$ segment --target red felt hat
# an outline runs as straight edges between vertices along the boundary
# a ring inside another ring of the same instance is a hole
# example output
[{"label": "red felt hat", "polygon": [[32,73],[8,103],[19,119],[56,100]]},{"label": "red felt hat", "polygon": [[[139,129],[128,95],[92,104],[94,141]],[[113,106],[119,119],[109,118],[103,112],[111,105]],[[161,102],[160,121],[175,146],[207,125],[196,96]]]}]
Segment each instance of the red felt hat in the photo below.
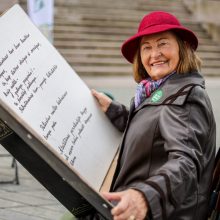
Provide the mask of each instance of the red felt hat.
[{"label": "red felt hat", "polygon": [[134,56],[139,46],[139,44],[141,37],[148,35],[157,33],[171,30],[175,32],[179,37],[185,41],[187,41],[191,47],[195,50],[197,49],[198,44],[198,40],[196,36],[192,31],[181,25],[181,24],[176,17],[169,13],[161,11],[155,11],[143,17],[143,18],[140,23],[137,33],[124,42],[121,48],[122,53],[125,58],[130,62],[133,63]]}]

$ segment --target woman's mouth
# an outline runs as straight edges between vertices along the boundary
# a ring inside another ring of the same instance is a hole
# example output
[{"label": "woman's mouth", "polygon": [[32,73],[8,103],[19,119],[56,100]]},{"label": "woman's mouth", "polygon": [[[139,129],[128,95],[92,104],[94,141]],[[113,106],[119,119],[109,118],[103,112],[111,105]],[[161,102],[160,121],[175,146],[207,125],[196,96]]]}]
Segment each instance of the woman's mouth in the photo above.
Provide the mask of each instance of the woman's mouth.
[{"label": "woman's mouth", "polygon": [[152,62],[151,66],[159,66],[166,63],[168,61],[161,61],[153,63]]}]

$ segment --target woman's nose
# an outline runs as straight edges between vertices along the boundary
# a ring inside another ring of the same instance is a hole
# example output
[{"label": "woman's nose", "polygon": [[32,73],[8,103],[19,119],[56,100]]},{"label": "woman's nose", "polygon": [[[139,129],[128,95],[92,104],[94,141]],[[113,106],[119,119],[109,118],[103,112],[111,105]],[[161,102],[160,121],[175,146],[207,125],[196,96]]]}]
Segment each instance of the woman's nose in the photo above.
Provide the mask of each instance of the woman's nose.
[{"label": "woman's nose", "polygon": [[162,55],[161,50],[157,47],[153,48],[152,47],[151,54],[152,59],[153,58],[157,58],[161,56]]}]

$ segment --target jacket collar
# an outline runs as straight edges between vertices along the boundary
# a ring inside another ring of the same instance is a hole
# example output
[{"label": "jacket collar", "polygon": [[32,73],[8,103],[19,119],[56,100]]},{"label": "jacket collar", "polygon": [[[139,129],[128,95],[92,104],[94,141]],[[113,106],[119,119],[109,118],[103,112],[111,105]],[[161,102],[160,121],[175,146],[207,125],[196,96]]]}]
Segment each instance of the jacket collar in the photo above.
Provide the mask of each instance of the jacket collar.
[{"label": "jacket collar", "polygon": [[193,73],[179,74],[174,74],[170,77],[153,93],[152,93],[150,97],[146,98],[146,100],[139,106],[134,110],[137,111],[147,105],[163,105],[167,104],[182,105],[193,87],[196,86],[200,86],[205,89],[205,82],[203,77],[197,72],[191,72]]}]

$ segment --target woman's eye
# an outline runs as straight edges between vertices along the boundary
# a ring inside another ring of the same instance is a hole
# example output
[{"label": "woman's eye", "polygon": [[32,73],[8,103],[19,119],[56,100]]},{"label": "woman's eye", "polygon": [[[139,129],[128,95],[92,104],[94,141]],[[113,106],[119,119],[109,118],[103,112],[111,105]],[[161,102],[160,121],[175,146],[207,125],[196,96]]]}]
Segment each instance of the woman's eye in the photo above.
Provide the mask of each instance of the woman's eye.
[{"label": "woman's eye", "polygon": [[167,45],[167,42],[162,42],[157,45],[160,47],[162,47]]},{"label": "woman's eye", "polygon": [[152,48],[149,46],[145,46],[141,49],[144,50],[150,50]]}]

